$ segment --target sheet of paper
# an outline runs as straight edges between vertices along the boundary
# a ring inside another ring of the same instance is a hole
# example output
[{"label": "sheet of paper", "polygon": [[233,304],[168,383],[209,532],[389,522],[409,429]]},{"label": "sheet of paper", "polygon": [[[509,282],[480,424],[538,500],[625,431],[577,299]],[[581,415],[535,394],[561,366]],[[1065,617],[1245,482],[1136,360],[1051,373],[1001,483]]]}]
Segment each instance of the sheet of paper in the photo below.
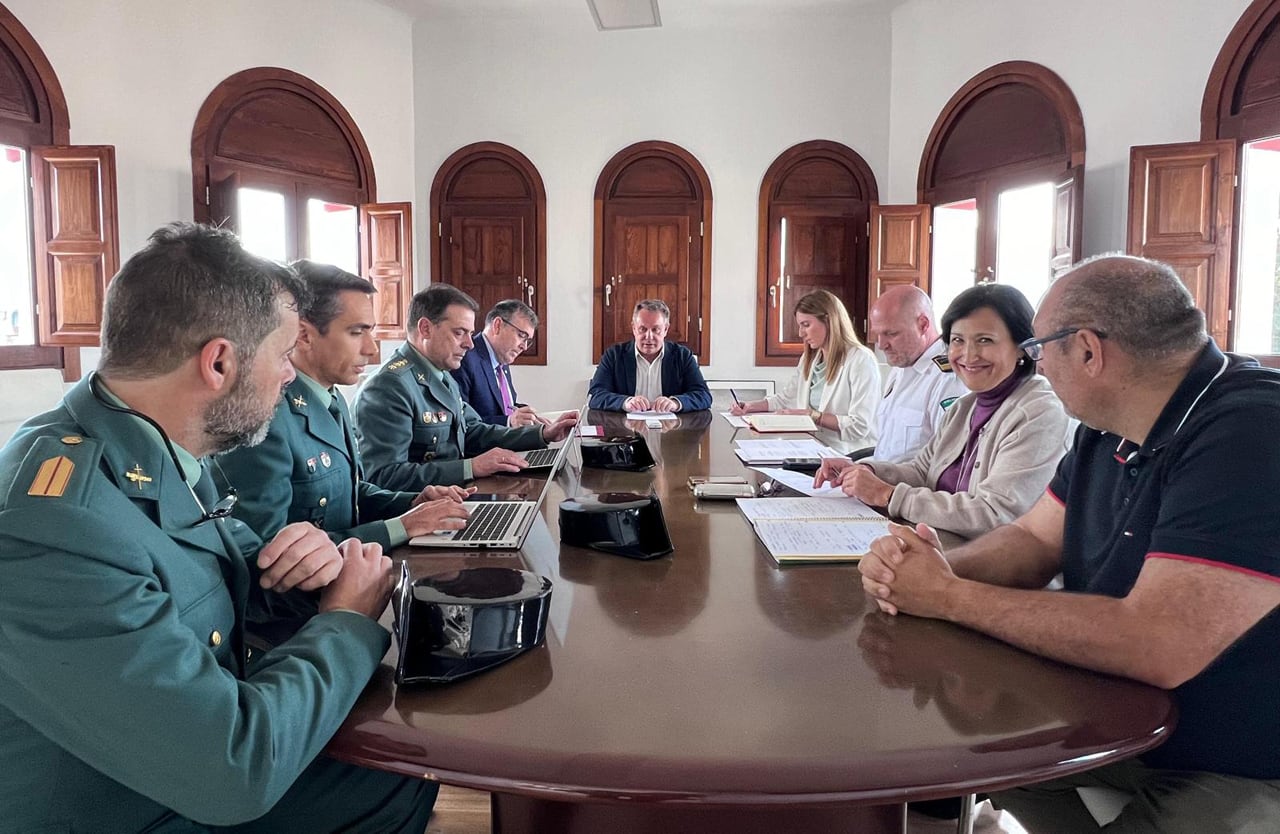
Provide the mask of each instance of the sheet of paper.
[{"label": "sheet of paper", "polygon": [[787,458],[820,457],[840,457],[840,453],[810,438],[806,437],[793,439],[751,439],[737,440],[735,451],[740,459],[748,463],[759,463],[780,462]]},{"label": "sheet of paper", "polygon": [[831,561],[833,557],[854,561],[868,552],[873,540],[888,534],[887,523],[853,523],[822,521],[793,521],[769,520],[756,525],[755,530],[762,543],[779,562],[814,561]]},{"label": "sheet of paper", "polygon": [[741,416],[733,415],[728,412],[720,412],[720,415],[732,426],[736,428],[749,428],[748,424]]},{"label": "sheet of paper", "polygon": [[578,413],[578,409],[566,409],[562,410],[538,411],[539,416],[553,422],[566,413]]},{"label": "sheet of paper", "polygon": [[746,421],[754,430],[762,433],[773,432],[812,432],[817,430],[817,426],[808,414],[776,414],[766,413],[747,415]]},{"label": "sheet of paper", "polygon": [[739,498],[737,502],[745,517],[754,524],[761,520],[777,519],[794,520],[814,519],[859,521],[863,520],[882,521],[884,517],[857,499],[841,495],[841,497],[803,498]]},{"label": "sheet of paper", "polygon": [[633,412],[628,412],[625,419],[632,420],[645,420],[649,419],[668,420],[673,420],[677,419],[677,415],[672,412],[661,412],[649,410],[651,411]]},{"label": "sheet of paper", "polygon": [[839,486],[825,486],[818,488],[812,487],[813,475],[805,473],[773,467],[759,466],[753,466],[752,469],[775,481],[811,497],[835,497],[843,494]]}]

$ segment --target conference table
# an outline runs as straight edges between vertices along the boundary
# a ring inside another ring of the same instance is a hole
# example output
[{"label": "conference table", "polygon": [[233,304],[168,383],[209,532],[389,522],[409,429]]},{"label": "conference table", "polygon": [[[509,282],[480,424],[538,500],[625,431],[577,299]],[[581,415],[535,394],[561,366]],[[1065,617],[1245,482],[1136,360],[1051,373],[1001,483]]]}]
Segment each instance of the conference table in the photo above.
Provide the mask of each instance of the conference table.
[{"label": "conference table", "polygon": [[[491,792],[494,832],[902,832],[906,801],[990,791],[1066,775],[1141,753],[1163,742],[1175,723],[1175,707],[1166,691],[1044,660],[974,632],[942,622],[883,614],[863,595],[854,565],[777,567],[733,502],[695,501],[687,486],[688,476],[743,474],[731,439],[751,435],[709,411],[684,415],[657,428],[592,411],[586,422],[644,436],[658,464],[646,473],[583,468],[577,449],[570,452],[521,551],[441,552],[405,547],[393,554],[417,576],[477,566],[519,567],[547,576],[554,584],[545,644],[492,670],[448,685],[394,685],[395,645],[326,752],[359,765]],[[659,496],[675,550],[670,556],[644,562],[559,543],[558,506],[562,498],[588,492],[652,492]],[[481,482],[481,491],[538,493],[537,478],[494,477]]]}]

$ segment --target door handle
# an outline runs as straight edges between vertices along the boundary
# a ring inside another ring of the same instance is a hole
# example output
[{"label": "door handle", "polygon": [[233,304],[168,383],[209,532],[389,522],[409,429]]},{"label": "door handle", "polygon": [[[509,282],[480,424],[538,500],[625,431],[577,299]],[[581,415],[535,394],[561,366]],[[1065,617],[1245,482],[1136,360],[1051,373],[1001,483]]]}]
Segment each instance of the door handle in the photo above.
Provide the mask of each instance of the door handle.
[{"label": "door handle", "polygon": [[771,301],[771,306],[775,308],[777,307],[777,286],[769,286],[769,293]]},{"label": "door handle", "polygon": [[525,286],[528,298],[527,304],[531,307],[533,306],[534,296],[534,289],[526,280]]},{"label": "door handle", "polygon": [[612,283],[604,287],[605,297],[605,307],[608,308],[611,306],[611,293],[613,288]]}]

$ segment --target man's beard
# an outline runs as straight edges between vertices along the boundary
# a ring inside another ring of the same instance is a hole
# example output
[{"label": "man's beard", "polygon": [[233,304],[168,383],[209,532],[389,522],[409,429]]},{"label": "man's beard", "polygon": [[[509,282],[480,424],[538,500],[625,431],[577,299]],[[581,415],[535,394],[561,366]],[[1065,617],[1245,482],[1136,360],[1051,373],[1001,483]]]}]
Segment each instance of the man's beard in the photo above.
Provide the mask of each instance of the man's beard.
[{"label": "man's beard", "polygon": [[213,453],[219,453],[242,447],[258,445],[266,438],[278,400],[278,396],[268,402],[263,393],[249,385],[249,374],[240,375],[229,392],[211,404],[205,415],[204,433],[210,438]]}]

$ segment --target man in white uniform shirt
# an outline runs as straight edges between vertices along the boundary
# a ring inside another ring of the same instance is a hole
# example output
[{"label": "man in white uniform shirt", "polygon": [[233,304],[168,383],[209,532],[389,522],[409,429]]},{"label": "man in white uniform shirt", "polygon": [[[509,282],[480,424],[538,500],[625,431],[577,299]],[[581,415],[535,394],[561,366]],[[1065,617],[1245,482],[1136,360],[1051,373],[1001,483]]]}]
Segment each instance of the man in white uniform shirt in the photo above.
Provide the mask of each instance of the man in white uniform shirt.
[{"label": "man in white uniform shirt", "polygon": [[891,369],[877,413],[878,440],[875,450],[875,459],[894,462],[910,461],[927,443],[940,426],[946,407],[968,391],[950,369],[946,347],[941,341],[931,301],[925,293],[915,286],[897,286],[886,290],[873,304],[869,313],[870,327],[876,338],[876,345],[885,355]]}]

